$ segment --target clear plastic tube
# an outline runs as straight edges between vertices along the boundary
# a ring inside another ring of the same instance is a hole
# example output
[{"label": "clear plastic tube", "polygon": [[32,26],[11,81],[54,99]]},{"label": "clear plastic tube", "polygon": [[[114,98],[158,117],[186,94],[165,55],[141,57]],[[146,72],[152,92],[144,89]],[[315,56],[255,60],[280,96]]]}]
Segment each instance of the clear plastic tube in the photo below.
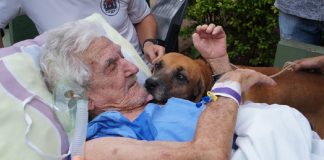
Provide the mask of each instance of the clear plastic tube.
[{"label": "clear plastic tube", "polygon": [[72,139],[71,146],[71,157],[78,156],[82,156],[83,154],[84,145],[86,138],[87,127],[88,119],[88,101],[83,99],[78,99],[77,102],[77,107],[75,125],[74,135]]}]

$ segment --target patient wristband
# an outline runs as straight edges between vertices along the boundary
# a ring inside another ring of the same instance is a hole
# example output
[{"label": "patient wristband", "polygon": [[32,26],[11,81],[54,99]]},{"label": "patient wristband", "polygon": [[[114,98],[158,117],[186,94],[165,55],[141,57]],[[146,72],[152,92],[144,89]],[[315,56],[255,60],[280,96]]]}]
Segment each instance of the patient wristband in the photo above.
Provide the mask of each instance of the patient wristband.
[{"label": "patient wristband", "polygon": [[238,105],[240,104],[241,100],[241,88],[239,83],[235,81],[224,81],[226,82],[215,83],[211,90],[212,93],[217,96],[221,96],[233,99]]},{"label": "patient wristband", "polygon": [[203,105],[207,104],[218,99],[218,95],[219,96],[230,98],[234,100],[237,104],[239,107],[241,100],[241,88],[239,83],[235,81],[224,81],[226,82],[215,83],[211,90],[207,92],[207,96],[203,97],[201,101],[196,103],[196,107],[199,108]]}]

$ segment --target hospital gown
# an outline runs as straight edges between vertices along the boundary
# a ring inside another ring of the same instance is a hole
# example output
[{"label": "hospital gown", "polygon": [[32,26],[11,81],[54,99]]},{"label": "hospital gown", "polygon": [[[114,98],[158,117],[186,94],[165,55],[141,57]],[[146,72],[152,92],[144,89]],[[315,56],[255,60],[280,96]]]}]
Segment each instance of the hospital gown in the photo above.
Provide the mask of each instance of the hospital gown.
[{"label": "hospital gown", "polygon": [[[308,122],[304,116],[299,112],[291,107],[280,105],[272,105],[257,103],[247,103],[240,106],[236,123],[234,141],[232,149],[232,159],[271,160],[281,160],[292,159],[297,160],[316,159],[324,159],[324,141],[320,139],[316,133],[312,131]],[[116,111],[110,111],[102,113],[89,123],[88,128],[87,140],[102,137],[112,136],[125,137],[141,140],[154,141],[158,140],[169,141],[191,141],[194,136],[195,130],[199,117],[205,107],[196,108],[195,103],[185,100],[171,97],[165,105],[161,106],[156,104],[150,103],[146,106],[143,112],[132,122],[130,121],[120,113]]]}]

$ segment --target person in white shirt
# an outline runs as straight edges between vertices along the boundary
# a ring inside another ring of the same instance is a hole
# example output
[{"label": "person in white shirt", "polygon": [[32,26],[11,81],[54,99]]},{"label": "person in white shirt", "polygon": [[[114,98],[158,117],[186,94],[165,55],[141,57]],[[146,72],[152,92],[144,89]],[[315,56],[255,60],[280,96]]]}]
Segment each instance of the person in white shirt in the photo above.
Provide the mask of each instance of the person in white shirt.
[{"label": "person in white shirt", "polygon": [[[84,0],[9,0],[0,0],[0,7],[1,12],[0,21],[0,29],[4,29],[7,24],[18,15],[27,15],[34,23],[37,29],[40,34],[46,31],[61,25],[66,22],[77,20],[88,16],[94,13],[99,13],[125,38],[130,42],[131,42],[144,61],[148,64],[153,62],[153,60],[163,55],[165,51],[164,47],[154,44],[150,41],[145,41],[148,39],[155,39],[157,32],[157,25],[155,20],[146,1],[144,0],[92,0],[90,1]],[[0,42],[0,47],[4,45]],[[2,35],[0,38],[2,40]]]}]

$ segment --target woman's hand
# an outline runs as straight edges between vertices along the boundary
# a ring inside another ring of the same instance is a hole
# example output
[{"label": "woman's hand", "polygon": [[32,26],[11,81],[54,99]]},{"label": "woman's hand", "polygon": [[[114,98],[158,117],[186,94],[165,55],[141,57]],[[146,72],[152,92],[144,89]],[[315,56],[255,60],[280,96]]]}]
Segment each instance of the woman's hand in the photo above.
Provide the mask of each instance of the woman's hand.
[{"label": "woman's hand", "polygon": [[314,57],[301,59],[294,61],[295,65],[293,65],[293,70],[298,71],[298,70],[307,69],[320,69],[321,72],[324,73],[324,56],[316,56],[318,57]]}]

